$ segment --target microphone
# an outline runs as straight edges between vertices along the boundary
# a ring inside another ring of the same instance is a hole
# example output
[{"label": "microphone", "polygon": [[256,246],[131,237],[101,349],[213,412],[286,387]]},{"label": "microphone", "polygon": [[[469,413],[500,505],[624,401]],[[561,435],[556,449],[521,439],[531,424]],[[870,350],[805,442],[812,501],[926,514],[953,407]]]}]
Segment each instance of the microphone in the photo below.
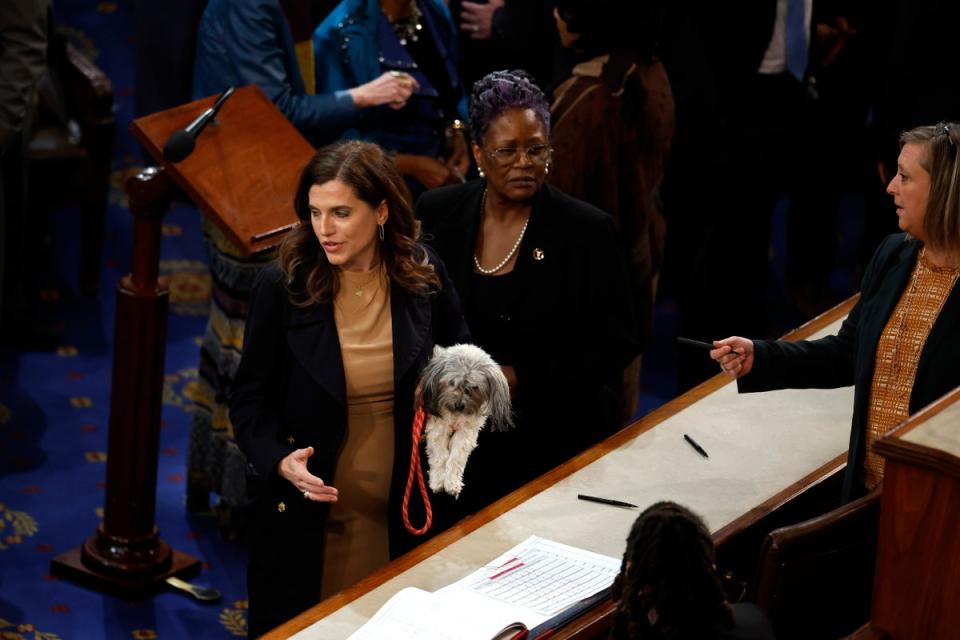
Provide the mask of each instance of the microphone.
[{"label": "microphone", "polygon": [[168,139],[163,148],[163,159],[168,162],[180,162],[189,156],[195,148],[195,139],[200,133],[216,116],[219,110],[234,91],[234,87],[230,87],[219,97],[212,107],[207,109],[184,129],[175,131]]}]

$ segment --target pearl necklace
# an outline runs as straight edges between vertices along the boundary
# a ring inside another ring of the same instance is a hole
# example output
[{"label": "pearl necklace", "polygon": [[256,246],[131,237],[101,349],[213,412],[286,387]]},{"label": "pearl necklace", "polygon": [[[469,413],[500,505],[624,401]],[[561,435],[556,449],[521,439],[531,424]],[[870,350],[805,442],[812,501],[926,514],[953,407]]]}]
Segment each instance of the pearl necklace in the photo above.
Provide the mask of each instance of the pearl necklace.
[{"label": "pearl necklace", "polygon": [[[481,274],[490,275],[500,271],[511,259],[517,251],[521,243],[528,225],[530,217],[528,216],[515,243],[509,252],[503,260],[495,266],[489,269],[484,269],[480,264],[475,250],[473,257],[474,264],[476,268]],[[481,215],[485,215],[485,205],[487,193],[485,188],[482,198],[481,205]]]}]

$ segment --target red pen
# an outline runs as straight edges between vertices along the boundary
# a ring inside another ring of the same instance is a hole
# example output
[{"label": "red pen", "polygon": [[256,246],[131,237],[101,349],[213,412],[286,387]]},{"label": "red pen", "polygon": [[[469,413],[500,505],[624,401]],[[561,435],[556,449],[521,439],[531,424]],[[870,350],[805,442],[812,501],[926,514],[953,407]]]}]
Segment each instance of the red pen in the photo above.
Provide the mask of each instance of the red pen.
[{"label": "red pen", "polygon": [[501,571],[494,575],[488,578],[492,580],[500,577],[507,573],[508,573],[525,565],[521,562],[516,564]]}]

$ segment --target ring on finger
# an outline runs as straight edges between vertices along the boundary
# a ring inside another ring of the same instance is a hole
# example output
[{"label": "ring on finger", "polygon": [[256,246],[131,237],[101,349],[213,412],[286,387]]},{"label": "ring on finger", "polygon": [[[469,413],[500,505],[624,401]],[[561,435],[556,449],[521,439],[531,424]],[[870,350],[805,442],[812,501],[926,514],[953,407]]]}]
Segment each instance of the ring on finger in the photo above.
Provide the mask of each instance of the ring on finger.
[{"label": "ring on finger", "polygon": [[303,491],[303,496],[305,499],[309,499],[310,497],[310,492],[306,490]]}]

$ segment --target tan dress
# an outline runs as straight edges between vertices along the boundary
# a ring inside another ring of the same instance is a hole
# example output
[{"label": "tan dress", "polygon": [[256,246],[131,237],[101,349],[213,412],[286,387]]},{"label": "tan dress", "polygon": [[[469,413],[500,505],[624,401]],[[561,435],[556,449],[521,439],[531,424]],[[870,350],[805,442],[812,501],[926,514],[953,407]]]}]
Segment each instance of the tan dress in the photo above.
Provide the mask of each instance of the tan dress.
[{"label": "tan dress", "polygon": [[341,348],[345,377],[348,420],[346,437],[339,455],[333,484],[339,490],[339,501],[332,505],[326,526],[321,597],[326,598],[359,580],[389,561],[387,510],[394,451],[393,403],[394,397],[392,326],[389,290],[385,272],[378,268],[369,272],[340,272],[340,289],[334,301],[334,315]]}]

